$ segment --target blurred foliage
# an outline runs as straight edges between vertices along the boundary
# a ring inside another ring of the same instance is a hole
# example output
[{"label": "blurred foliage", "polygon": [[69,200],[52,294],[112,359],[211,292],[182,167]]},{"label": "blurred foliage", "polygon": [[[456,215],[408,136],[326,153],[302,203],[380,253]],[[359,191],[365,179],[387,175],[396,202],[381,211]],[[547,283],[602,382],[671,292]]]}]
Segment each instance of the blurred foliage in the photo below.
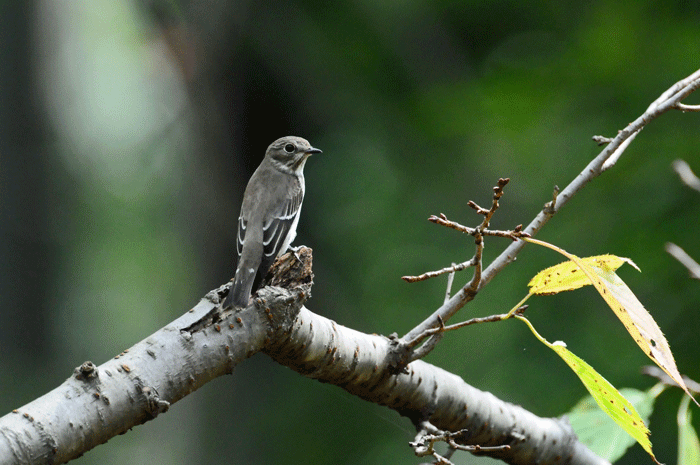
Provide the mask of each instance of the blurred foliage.
[{"label": "blurred foliage", "polygon": [[[590,139],[593,134],[612,135],[643,112],[660,93],[695,69],[700,48],[700,6],[686,2],[639,2],[391,1],[190,2],[170,0],[86,2],[3,2],[0,127],[0,294],[5,305],[0,313],[0,411],[7,412],[55,387],[86,359],[101,363],[174,319],[209,290],[230,279],[234,265],[234,229],[244,185],[272,140],[287,134],[301,135],[325,151],[306,164],[307,194],[296,243],[313,247],[316,279],[309,308],[352,328],[377,333],[406,332],[443,301],[445,279],[409,285],[398,279],[470,258],[474,241],[426,222],[427,216],[441,212],[467,225],[480,221],[466,204],[469,199],[486,206],[498,176],[512,178],[492,226],[503,229],[528,222],[551,196],[554,185],[565,186],[600,149]],[[220,463],[418,463],[406,443],[414,437],[411,424],[391,411],[356,399],[337,388],[305,379],[259,355],[177,404],[163,416],[86,454],[75,463]],[[696,231],[700,198],[681,185],[669,165],[674,158],[684,158],[699,172],[698,114],[670,113],[649,124],[617,164],[578,195],[539,235],[579,256],[611,253],[632,258],[644,272],[626,271],[622,276],[664,330],[681,371],[698,380],[697,317],[700,289],[662,248],[669,239],[700,258]],[[545,416],[561,415],[585,394],[574,375],[519,324],[509,322],[468,328],[447,336],[427,360],[462,376],[467,382]],[[564,341],[616,386],[644,389],[653,383],[638,374],[646,360],[591,288],[567,295],[532,299],[528,316],[547,339]],[[560,261],[556,254],[529,247],[457,317],[484,315],[506,311],[526,293],[526,284],[537,271]],[[656,457],[670,463],[677,454],[674,417],[680,393],[661,396],[650,425]],[[508,243],[496,238],[486,242],[486,260],[492,259]],[[634,448],[619,463],[648,460]],[[485,461],[461,454],[456,463]],[[542,388],[544,375],[557,390]]]}]

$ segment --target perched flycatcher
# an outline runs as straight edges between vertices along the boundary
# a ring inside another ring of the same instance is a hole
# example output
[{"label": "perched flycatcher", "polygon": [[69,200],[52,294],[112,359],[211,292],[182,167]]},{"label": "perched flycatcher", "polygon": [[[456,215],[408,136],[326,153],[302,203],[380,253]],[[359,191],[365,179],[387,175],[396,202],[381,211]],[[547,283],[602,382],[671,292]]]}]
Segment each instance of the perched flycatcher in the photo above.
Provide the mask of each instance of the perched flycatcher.
[{"label": "perched flycatcher", "polygon": [[233,305],[242,308],[247,306],[253,288],[265,275],[276,258],[285,252],[296,235],[296,231],[305,190],[303,170],[306,160],[310,155],[323,152],[310,145],[308,141],[299,137],[289,136],[278,139],[268,147],[263,160],[250,179],[245,191],[238,221],[237,243],[238,263],[231,288],[222,307],[227,308]]}]

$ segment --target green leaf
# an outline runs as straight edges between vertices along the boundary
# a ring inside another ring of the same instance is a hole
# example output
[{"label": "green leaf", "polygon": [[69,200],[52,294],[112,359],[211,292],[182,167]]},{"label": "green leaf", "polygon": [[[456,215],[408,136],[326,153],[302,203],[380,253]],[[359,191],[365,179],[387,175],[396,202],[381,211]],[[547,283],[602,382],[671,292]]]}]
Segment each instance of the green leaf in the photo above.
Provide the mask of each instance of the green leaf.
[{"label": "green leaf", "polygon": [[[570,423],[580,440],[595,453],[611,462],[615,462],[637,441],[618,425],[604,412],[598,406],[592,396],[588,395],[579,401],[577,405],[566,415]],[[620,389],[620,394],[630,402],[635,408],[644,422],[648,423],[657,396],[664,389],[664,385],[658,384],[645,392],[629,388]]]},{"label": "green leaf", "polygon": [[692,418],[691,411],[688,409],[689,405],[689,397],[684,397],[681,403],[677,417],[679,433],[678,465],[700,465],[700,442],[691,422]]},{"label": "green leaf", "polygon": [[556,352],[570,367],[582,382],[600,408],[642,446],[647,453],[656,461],[649,438],[649,431],[644,422],[632,404],[619,393],[612,384],[611,384],[583,360],[568,350],[563,342],[550,343],[540,336],[529,321],[520,315],[515,315],[516,318],[526,323],[535,336],[545,345]]}]

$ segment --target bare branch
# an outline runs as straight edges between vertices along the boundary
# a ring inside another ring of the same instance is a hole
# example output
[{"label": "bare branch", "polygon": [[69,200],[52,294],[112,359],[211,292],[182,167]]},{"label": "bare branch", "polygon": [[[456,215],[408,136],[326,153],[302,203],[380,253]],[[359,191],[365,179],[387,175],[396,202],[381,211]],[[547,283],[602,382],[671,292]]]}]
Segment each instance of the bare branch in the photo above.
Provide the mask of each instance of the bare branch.
[{"label": "bare branch", "polygon": [[600,146],[605,145],[612,142],[613,138],[597,135],[595,135],[591,138]]},{"label": "bare branch", "polygon": [[700,179],[693,172],[691,168],[688,163],[681,159],[677,159],[672,162],[672,167],[680,177],[681,181],[689,187],[697,191],[700,191]]},{"label": "bare branch", "polygon": [[[451,221],[442,213],[438,216],[430,216],[429,221],[472,235],[475,239],[476,253],[469,261],[434,272],[429,272],[417,277],[402,277],[409,282],[414,282],[447,273],[453,273],[458,269],[463,269],[469,266],[474,266],[474,273],[469,283],[462,288],[460,292],[476,292],[480,283],[482,270],[482,258],[484,243],[482,231],[486,229],[493,214],[498,208],[498,201],[503,194],[503,188],[510,180],[506,178],[500,178],[494,191],[491,209],[487,211],[470,200],[469,205],[476,209],[479,213],[483,214],[484,218],[480,226],[476,228],[469,228],[458,223]],[[442,336],[440,331],[431,335],[429,340],[414,353],[410,350],[426,337],[427,333],[423,332],[423,335],[414,336],[408,344],[405,337],[397,341],[395,348],[395,370],[403,370],[407,364],[428,354],[435,346]],[[509,237],[516,239],[510,235],[522,234],[522,226],[518,225],[514,231],[509,233]],[[440,327],[444,327],[444,318],[438,314],[436,320]],[[451,300],[447,298],[443,305]]]},{"label": "bare branch", "polygon": [[503,449],[492,451],[489,455],[512,464],[529,464],[535,452],[542,462],[553,461],[566,454],[568,464],[589,463],[608,464],[605,460],[597,456],[579,442],[569,424],[564,419],[540,418],[520,407],[500,400],[465,383],[460,377],[419,359],[409,364],[405,371],[393,373],[392,346],[396,341],[386,337],[365,334],[335,323],[302,307],[290,331],[281,327],[279,334],[270,335],[273,342],[263,350],[278,362],[305,376],[336,385],[361,398],[390,408],[418,424],[424,421],[443,431],[467,430],[466,435],[459,438],[462,445],[496,446],[511,445],[509,450]]},{"label": "bare branch", "polygon": [[[478,212],[484,215],[485,217],[479,229],[486,229],[489,225],[490,221],[492,217],[495,213],[499,206],[498,202],[502,196],[504,192],[504,188],[510,180],[509,178],[499,178],[497,185],[493,188],[494,194],[492,198],[492,205],[489,210],[485,210],[478,206]],[[477,205],[470,201],[470,207],[472,204]]]},{"label": "bare branch", "polygon": [[[448,278],[445,297],[443,303],[448,301],[450,299],[452,286],[454,280],[455,272],[451,272],[448,276]],[[452,265],[455,266],[455,264]]]},{"label": "bare branch", "polygon": [[477,214],[484,215],[488,214],[489,210],[483,208],[478,205],[473,201],[469,200],[467,204],[467,206],[468,206],[474,210]]},{"label": "bare branch", "polygon": [[412,283],[429,279],[438,276],[449,273],[452,277],[456,271],[460,271],[475,265],[473,256],[473,258],[465,262],[458,264],[454,264],[448,267],[438,270],[424,273],[420,275],[416,276],[403,276],[401,279],[407,282]]},{"label": "bare branch", "polygon": [[[454,221],[448,220],[446,216],[442,213],[438,216],[431,215],[428,219],[428,221],[474,236],[478,234],[485,236],[503,237],[515,240],[522,237],[530,237],[530,235],[522,231],[522,225],[519,225],[511,231],[495,230],[487,229],[483,224],[475,228],[466,226]],[[493,214],[488,214],[489,221],[492,215]]]},{"label": "bare branch", "polygon": [[700,112],[700,105],[688,105],[680,103],[676,104],[675,108],[683,112]]},{"label": "bare branch", "polygon": [[601,173],[607,170],[615,165],[626,149],[636,137],[641,129],[640,129],[631,134],[619,144],[619,145],[605,161],[602,166],[600,170]]},{"label": "bare branch", "polygon": [[439,430],[425,420],[419,423],[418,432],[413,442],[409,442],[409,444],[414,450],[415,455],[419,457],[432,456],[435,460],[434,464],[443,465],[454,465],[449,459],[456,449],[448,450],[450,456],[443,456],[437,453],[434,448],[434,443],[438,441],[437,439],[431,440],[435,435],[439,433]]},{"label": "bare branch", "polygon": [[[479,227],[471,228],[450,220],[441,212],[439,216],[431,215],[428,219],[428,221],[474,236],[477,240],[477,248],[481,242],[483,247],[483,236],[505,237],[514,240],[523,237],[530,237],[530,235],[522,231],[522,225],[516,226],[512,231],[490,230],[487,227],[493,215],[498,208],[498,201],[503,194],[503,187],[509,182],[509,178],[500,178],[494,191],[492,206],[490,210],[483,209],[471,200],[467,204],[485,217]],[[469,260],[465,262],[438,270],[424,273],[417,276],[403,276],[402,279],[407,282],[412,283],[429,279],[444,274],[457,272],[478,264],[478,250],[477,254]]]},{"label": "bare branch", "polygon": [[420,347],[410,353],[410,357],[406,363],[407,364],[424,357],[432,351],[443,337],[445,331],[445,327],[444,323],[440,317],[438,317],[439,323],[439,327],[427,331],[423,335],[406,344],[406,348],[412,348],[421,342],[426,337],[430,338]]},{"label": "bare branch", "polygon": [[695,279],[700,280],[700,265],[689,255],[680,247],[675,244],[668,242],[665,246],[665,250],[683,265],[687,268],[690,274],[691,278]]},{"label": "bare branch", "polygon": [[529,305],[524,305],[511,312],[503,314],[498,314],[485,317],[478,317],[470,319],[460,323],[454,324],[446,327],[438,314],[439,327],[427,329],[415,338],[406,342],[408,347],[413,347],[418,344],[427,337],[432,337],[424,345],[413,353],[410,361],[416,360],[421,358],[431,351],[439,340],[432,341],[438,336],[441,338],[444,333],[448,331],[452,331],[464,327],[475,324],[497,322],[511,318],[515,315],[522,315]]},{"label": "bare branch", "polygon": [[[501,321],[507,318],[509,314],[498,314],[485,317],[478,317],[459,323],[448,326],[445,326],[440,316],[438,316],[440,323],[439,327],[426,329],[424,332],[418,335],[413,339],[407,342],[408,347],[412,347],[416,345],[425,338],[438,334],[475,324]],[[425,355],[418,356],[417,351],[415,352],[413,360],[421,358]]]},{"label": "bare branch", "polygon": [[[643,114],[618,133],[607,145],[556,197],[556,202],[549,202],[523,231],[533,236],[547,223],[552,216],[562,208],[582,189],[595,178],[612,165],[605,166],[606,162],[613,156],[616,161],[630,142],[626,142],[634,138],[647,124],[667,111],[676,108],[678,104],[700,86],[700,69],[689,76],[673,85],[656,99]],[[476,290],[472,289],[469,284],[453,295],[451,299],[436,310],[428,317],[404,336],[404,340],[411,340],[429,328],[435,327],[437,320],[436,316],[440,314],[445,322],[475,296],[478,291],[486,285],[504,268],[514,260],[525,245],[524,241],[516,241],[511,244],[484,270]]]},{"label": "bare branch", "polygon": [[[474,235],[477,228],[470,228],[461,224],[447,219],[446,215],[440,212],[439,216],[431,215],[428,219],[430,222],[450,228],[467,234]],[[481,208],[477,206],[478,210]]]},{"label": "bare branch", "polygon": [[[642,367],[642,374],[658,379],[662,383],[668,386],[678,387],[680,390],[680,386],[666,373],[659,367],[655,365],[649,365]],[[681,376],[687,388],[694,393],[700,393],[700,383],[692,379],[685,375]]]},{"label": "bare branch", "polygon": [[[220,307],[221,296],[226,294],[224,286],[209,293],[193,308],[171,323],[100,366],[87,361],[78,367],[68,379],[52,391],[0,418],[0,464],[64,463],[77,457],[94,447],[166,412],[170,406],[218,376],[230,374],[235,366],[271,343],[270,333],[288,331],[309,293],[311,277],[311,250],[303,247],[296,258],[294,254],[285,254],[276,261],[271,270],[273,283],[285,282],[296,286],[291,290],[275,287],[266,287],[259,292],[247,308],[235,311],[223,311]],[[284,277],[274,273],[281,269]]]},{"label": "bare branch", "polygon": [[[556,211],[557,203],[557,199],[560,192],[559,186],[555,185],[553,190],[552,199],[551,201],[546,203],[542,211],[546,214],[552,216]],[[518,230],[523,229],[520,224]]]},{"label": "bare branch", "polygon": [[455,330],[464,327],[475,324],[494,322],[500,321],[511,318],[515,315],[522,315],[529,305],[523,305],[514,311],[509,313],[493,315],[485,317],[478,317],[467,320],[463,322],[444,327],[443,329],[437,328],[432,331],[440,330],[443,332]]},{"label": "bare branch", "polygon": [[[465,446],[458,443],[461,437],[466,435],[469,431],[463,430],[452,432],[441,431],[426,422],[421,422],[421,428],[413,442],[409,443],[417,457],[431,456],[437,460],[433,463],[449,465],[453,463],[449,459],[455,450],[467,451],[475,453],[477,452],[486,455],[490,452],[495,452],[506,451],[510,449],[510,445],[492,446],[469,445]],[[450,453],[448,457],[442,456],[435,451],[434,446],[436,442],[446,442],[450,448]]]}]

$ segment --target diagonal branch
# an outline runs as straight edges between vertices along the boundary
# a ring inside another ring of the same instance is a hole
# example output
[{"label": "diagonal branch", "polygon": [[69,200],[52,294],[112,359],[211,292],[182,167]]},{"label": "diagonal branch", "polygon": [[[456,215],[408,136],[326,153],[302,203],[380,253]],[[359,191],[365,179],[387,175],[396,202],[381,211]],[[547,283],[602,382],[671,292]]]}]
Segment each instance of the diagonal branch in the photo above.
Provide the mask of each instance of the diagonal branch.
[{"label": "diagonal branch", "polygon": [[673,243],[669,242],[665,246],[665,250],[677,260],[685,267],[686,267],[692,279],[700,280],[700,265],[689,255],[680,247]]},{"label": "diagonal branch", "polygon": [[681,159],[677,159],[672,163],[672,167],[678,175],[683,183],[687,186],[699,192],[700,192],[700,179],[694,173],[688,163]]},{"label": "diagonal branch", "polygon": [[[670,110],[679,108],[681,101],[700,87],[700,69],[689,76],[673,85],[651,104],[644,113],[617,134],[597,156],[557,195],[556,202],[549,202],[537,216],[525,227],[524,232],[533,236],[562,208],[583,188],[606,169],[614,165],[632,140],[648,123]],[[467,285],[459,291],[447,302],[442,305],[423,321],[417,325],[401,339],[405,341],[413,339],[427,329],[437,326],[438,316],[446,321],[467,303],[472,300],[478,291],[486,285],[504,268],[514,260],[525,245],[524,241],[519,240],[509,245],[484,271],[476,292]]]},{"label": "diagonal branch", "polygon": [[[480,452],[512,464],[553,463],[563,456],[569,464],[608,464],[579,442],[569,424],[563,419],[541,418],[521,407],[500,400],[467,384],[460,377],[420,360],[411,364],[404,373],[391,373],[394,339],[353,331],[302,307],[310,286],[310,261],[297,268],[292,254],[287,254],[275,266],[283,275],[276,274],[271,285],[259,291],[247,309],[222,313],[219,304],[224,288],[213,291],[182,317],[100,366],[86,362],[64,383],[44,396],[0,418],[0,464],[64,463],[117,435],[167,412],[171,405],[218,376],[231,373],[236,365],[260,350],[278,362],[305,376],[327,383],[332,383],[365,400],[391,408],[418,425],[427,422],[442,431],[461,431],[459,446],[479,446]],[[302,263],[311,256],[308,248],[299,252]],[[273,284],[288,283],[292,288],[286,289]]]},{"label": "diagonal branch", "polygon": [[466,383],[462,378],[421,360],[414,361],[402,373],[392,373],[394,364],[391,359],[395,340],[381,336],[364,334],[331,321],[302,308],[290,332],[279,338],[272,336],[277,342],[266,348],[265,352],[278,362],[305,376],[327,383],[334,384],[363,399],[389,408],[408,418],[417,426],[428,422],[441,431],[463,431],[458,444],[469,446],[481,446],[480,454],[499,459],[511,464],[556,463],[563,457],[567,457],[566,463],[607,463],[580,443],[566,420],[538,417],[519,406],[501,400]]}]

